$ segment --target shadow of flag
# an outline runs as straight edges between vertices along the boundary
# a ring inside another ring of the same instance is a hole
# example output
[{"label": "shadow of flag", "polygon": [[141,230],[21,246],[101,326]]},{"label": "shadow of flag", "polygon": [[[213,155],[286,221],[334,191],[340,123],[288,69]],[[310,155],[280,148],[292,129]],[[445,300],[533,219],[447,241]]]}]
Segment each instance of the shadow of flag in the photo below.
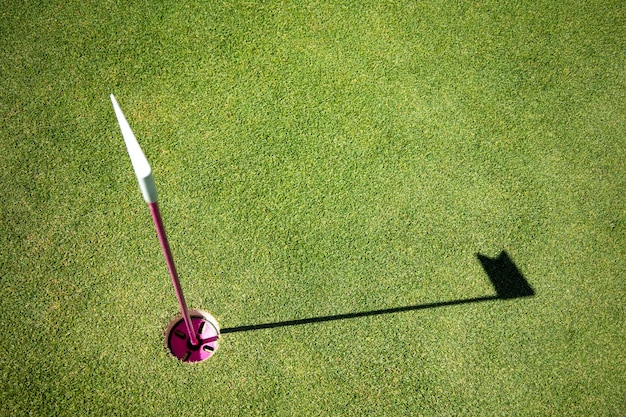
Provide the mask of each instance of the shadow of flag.
[{"label": "shadow of flag", "polygon": [[476,255],[486,273],[495,289],[497,294],[497,298],[502,299],[510,299],[524,297],[534,296],[535,292],[526,280],[506,251],[502,251],[497,258],[490,258],[479,253]]}]

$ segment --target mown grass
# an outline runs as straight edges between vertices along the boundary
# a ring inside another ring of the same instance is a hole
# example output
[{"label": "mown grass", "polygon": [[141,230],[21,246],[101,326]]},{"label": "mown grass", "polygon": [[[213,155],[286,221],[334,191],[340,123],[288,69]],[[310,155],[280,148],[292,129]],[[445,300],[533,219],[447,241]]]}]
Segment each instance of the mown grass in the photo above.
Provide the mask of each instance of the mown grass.
[{"label": "mown grass", "polygon": [[[4,2],[0,16],[0,147],[1,179],[0,415],[622,415],[626,410],[624,331],[625,210],[625,7],[619,2],[336,2],[132,2]],[[210,310],[230,332],[223,334],[220,350],[210,361],[193,367],[179,363],[164,350],[162,332],[176,312],[176,302],[145,204],[141,200],[108,97],[114,92],[153,166],[165,221],[189,306]],[[475,255],[496,256],[505,249],[536,291],[536,297],[479,303],[247,331],[234,331],[243,326],[370,311],[491,295],[493,290]]]}]

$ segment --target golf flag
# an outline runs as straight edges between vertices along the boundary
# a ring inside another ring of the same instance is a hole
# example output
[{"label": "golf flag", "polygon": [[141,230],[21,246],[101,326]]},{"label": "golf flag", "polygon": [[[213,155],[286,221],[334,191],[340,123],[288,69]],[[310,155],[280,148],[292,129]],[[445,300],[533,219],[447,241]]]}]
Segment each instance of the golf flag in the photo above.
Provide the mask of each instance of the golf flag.
[{"label": "golf flag", "polygon": [[[113,94],[110,95],[111,99],[118,122],[121,129],[128,153],[144,199],[148,204],[171,278],[181,310],[186,332],[180,333],[189,338],[190,347],[196,354],[210,342],[215,342],[216,339],[207,340],[205,344],[200,344],[196,330],[193,325],[184,297],[172,255],[166,235],[165,230],[158,206],[156,186],[153,178],[151,168],[122,111]],[[187,354],[185,349],[179,359],[185,361],[190,360],[191,354]],[[207,347],[211,353],[215,350],[216,344]],[[195,355],[193,361],[199,360]],[[202,357],[207,358],[210,354]]]},{"label": "golf flag", "polygon": [[151,168],[140,146],[127,121],[113,94],[110,95],[119,125],[121,129],[128,153],[144,199],[148,203],[153,203],[157,202],[157,193],[155,183],[152,174]]}]

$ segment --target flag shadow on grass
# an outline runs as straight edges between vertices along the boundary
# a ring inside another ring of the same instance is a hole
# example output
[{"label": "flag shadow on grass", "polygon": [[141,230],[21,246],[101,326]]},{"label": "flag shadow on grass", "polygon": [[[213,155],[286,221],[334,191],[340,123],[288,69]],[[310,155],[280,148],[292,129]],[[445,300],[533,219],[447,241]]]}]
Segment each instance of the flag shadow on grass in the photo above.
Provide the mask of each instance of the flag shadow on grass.
[{"label": "flag shadow on grass", "polygon": [[314,317],[277,322],[224,328],[220,331],[223,334],[275,328],[341,320],[420,310],[498,300],[508,300],[518,298],[535,296],[535,292],[505,250],[496,258],[490,258],[479,253],[476,256],[490,280],[497,294],[493,295],[414,305],[359,312]]}]

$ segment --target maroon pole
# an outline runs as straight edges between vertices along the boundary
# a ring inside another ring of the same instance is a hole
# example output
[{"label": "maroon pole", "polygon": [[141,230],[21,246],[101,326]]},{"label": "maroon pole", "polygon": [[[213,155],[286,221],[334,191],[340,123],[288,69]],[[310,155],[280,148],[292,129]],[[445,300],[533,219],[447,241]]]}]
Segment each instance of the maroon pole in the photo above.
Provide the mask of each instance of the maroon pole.
[{"label": "maroon pole", "polygon": [[180,283],[166,235],[165,230],[160,213],[157,202],[150,202],[148,203],[158,236],[172,281],[187,330],[190,340],[192,346],[198,346],[199,342],[191,321]]}]

